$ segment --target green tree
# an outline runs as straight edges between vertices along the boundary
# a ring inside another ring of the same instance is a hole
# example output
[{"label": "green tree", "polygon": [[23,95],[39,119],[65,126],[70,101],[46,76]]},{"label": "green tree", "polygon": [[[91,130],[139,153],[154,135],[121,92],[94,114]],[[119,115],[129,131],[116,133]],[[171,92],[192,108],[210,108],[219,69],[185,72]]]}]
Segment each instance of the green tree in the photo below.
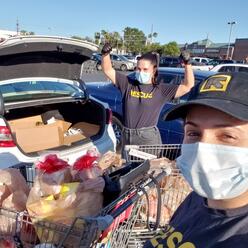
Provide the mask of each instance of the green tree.
[{"label": "green tree", "polygon": [[101,43],[102,45],[107,41],[111,44],[113,48],[117,49],[117,53],[122,47],[122,44],[123,42],[121,37],[119,33],[115,31],[111,32],[105,31],[107,30],[102,30],[101,33]]},{"label": "green tree", "polygon": [[174,41],[170,42],[169,43],[164,45],[163,48],[163,52],[161,52],[165,55],[174,56],[178,56],[180,54],[180,50],[177,43]]},{"label": "green tree", "polygon": [[160,54],[161,56],[163,53],[163,46],[158,43],[151,43],[153,44],[149,44],[145,46],[143,51],[144,53],[151,52],[156,52]]},{"label": "green tree", "polygon": [[144,49],[146,42],[146,37],[143,31],[140,30],[136,28],[126,27],[124,30],[124,41],[123,39],[124,48],[125,48],[127,52],[132,52],[130,53],[136,54],[141,53]]}]

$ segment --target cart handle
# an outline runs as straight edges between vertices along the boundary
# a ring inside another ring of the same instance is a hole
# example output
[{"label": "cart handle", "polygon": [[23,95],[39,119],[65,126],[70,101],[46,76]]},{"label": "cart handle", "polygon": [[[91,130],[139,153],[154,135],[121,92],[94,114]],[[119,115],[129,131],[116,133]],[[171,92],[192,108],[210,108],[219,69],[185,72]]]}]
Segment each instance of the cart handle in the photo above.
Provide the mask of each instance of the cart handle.
[{"label": "cart handle", "polygon": [[[117,217],[133,204],[140,198],[144,195],[144,191],[150,190],[148,189],[152,187],[155,185],[154,179],[150,181],[150,182],[145,185],[142,189],[138,188],[135,194],[134,194],[126,201],[123,204],[108,215],[104,216],[94,217],[83,218],[87,223],[87,221],[91,222],[93,221],[97,222],[98,228],[99,231],[103,231],[109,227],[113,222],[116,217]],[[167,168],[162,168],[162,172],[156,177],[157,182],[159,182],[166,176],[170,175],[172,171],[170,167],[165,167]],[[61,248],[62,247],[64,242],[73,228],[76,222],[81,217],[77,217],[73,222],[66,234],[60,241],[59,246],[58,244],[57,248]]]},{"label": "cart handle", "polygon": [[[147,190],[155,185],[155,182],[152,180],[144,186],[143,189],[138,188],[136,193],[133,195],[119,207],[111,212],[111,214],[110,214],[113,218],[113,219],[117,217],[129,207],[133,204],[140,198],[144,195],[144,191],[148,191]],[[171,173],[171,168],[169,167],[165,168],[163,168],[161,173],[156,177],[157,182],[159,182],[166,176],[170,175]]]}]

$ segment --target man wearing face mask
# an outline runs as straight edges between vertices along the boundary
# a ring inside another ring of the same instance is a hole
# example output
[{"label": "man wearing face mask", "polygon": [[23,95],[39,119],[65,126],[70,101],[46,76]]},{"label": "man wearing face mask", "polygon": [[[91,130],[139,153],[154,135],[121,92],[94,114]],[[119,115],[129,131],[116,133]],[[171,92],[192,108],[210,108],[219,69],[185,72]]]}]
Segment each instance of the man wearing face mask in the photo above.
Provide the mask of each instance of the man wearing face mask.
[{"label": "man wearing face mask", "polygon": [[112,66],[109,54],[112,49],[111,44],[107,43],[102,47],[102,69],[105,74],[122,93],[122,102],[124,117],[123,145],[138,145],[161,144],[161,139],[159,131],[157,127],[158,117],[163,106],[166,102],[183,95],[190,91],[190,90],[194,85],[194,77],[192,68],[189,62],[190,60],[190,56],[188,52],[184,51],[180,57],[185,67],[185,79],[180,85],[166,84],[157,82],[157,77],[158,73],[157,69],[159,64],[159,56],[155,53],[148,53],[141,56],[138,61],[136,71],[127,76],[115,70]]},{"label": "man wearing face mask", "polygon": [[202,83],[193,88],[188,102],[176,106],[166,115],[166,120],[171,120],[179,118],[184,118],[184,140],[181,155],[177,160],[177,165],[185,178],[191,186],[193,191],[180,206],[173,216],[168,226],[156,236],[145,244],[145,248],[155,247],[208,248],[248,248],[248,97],[248,73],[228,73],[224,74],[220,73],[210,77]]}]

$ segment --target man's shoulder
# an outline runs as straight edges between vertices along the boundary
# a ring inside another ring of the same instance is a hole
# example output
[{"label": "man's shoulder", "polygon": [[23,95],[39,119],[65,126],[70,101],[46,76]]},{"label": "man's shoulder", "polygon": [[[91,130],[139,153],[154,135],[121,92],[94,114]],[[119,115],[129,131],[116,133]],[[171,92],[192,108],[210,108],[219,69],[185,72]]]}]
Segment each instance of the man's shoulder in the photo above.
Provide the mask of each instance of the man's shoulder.
[{"label": "man's shoulder", "polygon": [[189,211],[195,210],[204,206],[204,198],[200,196],[193,191],[192,191],[179,206],[175,212],[171,219],[171,222],[176,222],[181,219],[181,218],[185,216],[185,213],[189,213]]},{"label": "man's shoulder", "polygon": [[197,192],[192,191],[187,197],[185,200],[187,202],[188,202],[189,205],[193,206],[197,205],[195,206],[199,206],[200,203],[203,204],[205,200],[205,198],[204,198],[196,193]]}]

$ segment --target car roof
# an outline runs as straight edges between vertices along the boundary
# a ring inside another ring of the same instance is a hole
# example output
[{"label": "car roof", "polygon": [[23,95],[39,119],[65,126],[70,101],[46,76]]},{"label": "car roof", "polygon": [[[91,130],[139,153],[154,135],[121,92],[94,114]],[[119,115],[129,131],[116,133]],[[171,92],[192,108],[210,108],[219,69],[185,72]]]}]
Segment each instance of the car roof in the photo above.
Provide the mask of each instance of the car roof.
[{"label": "car roof", "polygon": [[211,58],[205,57],[192,57],[192,59],[196,58],[203,59],[208,59],[209,60]]},{"label": "car roof", "polygon": [[217,68],[217,66],[219,67],[222,66],[220,67],[225,66],[230,66],[228,67],[235,66],[248,67],[248,64],[236,63],[228,63],[226,64],[222,64],[216,65]]},{"label": "car roof", "polygon": [[[165,73],[171,73],[184,74],[185,70],[184,68],[164,67],[159,67],[159,74],[160,72]],[[206,77],[210,76],[214,74],[216,74],[216,72],[211,71],[195,70],[194,71],[194,75],[200,77]]]}]

